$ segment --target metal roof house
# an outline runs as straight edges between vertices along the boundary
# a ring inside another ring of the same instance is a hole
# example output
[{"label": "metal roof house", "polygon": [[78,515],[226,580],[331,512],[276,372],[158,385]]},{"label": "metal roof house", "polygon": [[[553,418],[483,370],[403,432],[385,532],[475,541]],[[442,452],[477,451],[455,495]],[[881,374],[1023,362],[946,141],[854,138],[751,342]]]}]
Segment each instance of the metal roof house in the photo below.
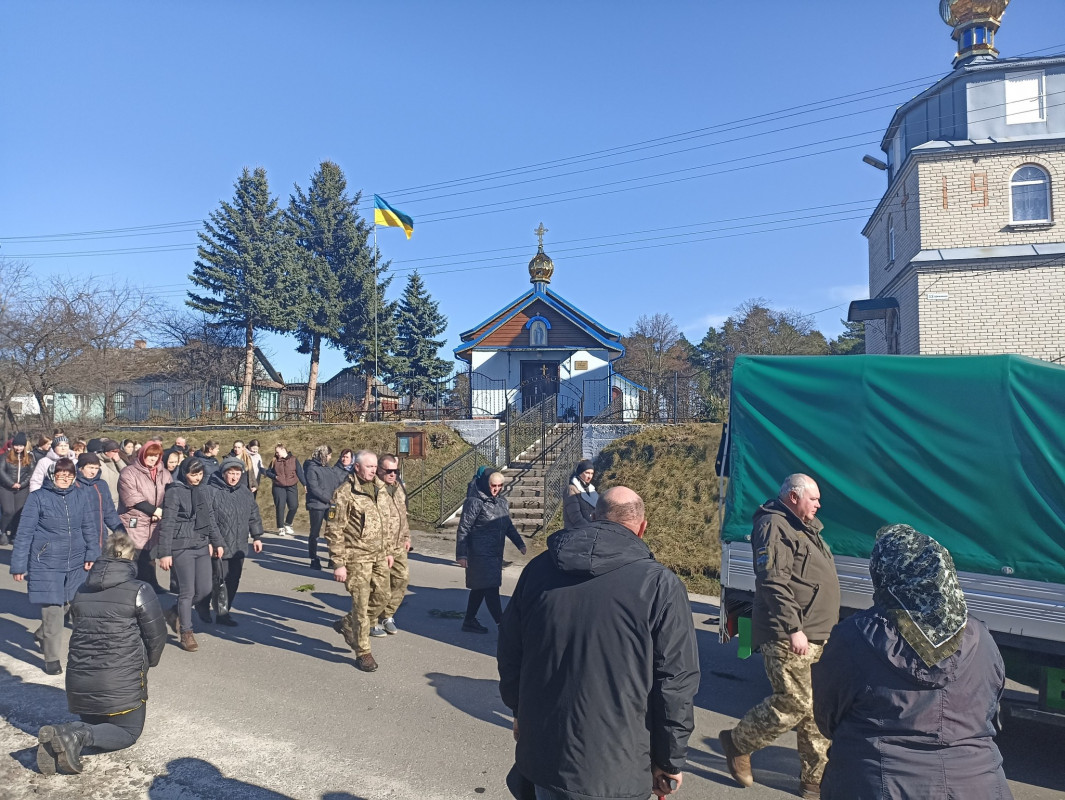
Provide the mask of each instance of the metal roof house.
[{"label": "metal roof house", "polygon": [[499,416],[511,405],[524,412],[551,395],[558,395],[558,418],[594,417],[615,402],[635,416],[639,408],[639,391],[641,387],[613,372],[612,363],[626,352],[619,333],[608,328],[548,288],[555,266],[543,248],[543,224],[536,231],[539,238],[538,252],[528,264],[532,288],[460,336],[462,344],[454,349],[455,357],[470,364],[471,414],[476,417]]}]

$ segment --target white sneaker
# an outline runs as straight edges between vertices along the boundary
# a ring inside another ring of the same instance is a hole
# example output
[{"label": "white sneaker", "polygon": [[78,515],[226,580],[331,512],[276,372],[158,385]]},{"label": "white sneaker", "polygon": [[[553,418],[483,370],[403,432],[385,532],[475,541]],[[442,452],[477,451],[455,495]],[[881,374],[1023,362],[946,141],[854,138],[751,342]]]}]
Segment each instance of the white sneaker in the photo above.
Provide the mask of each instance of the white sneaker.
[{"label": "white sneaker", "polygon": [[277,531],[277,535],[281,537],[285,537],[287,534],[285,526],[280,526]]},{"label": "white sneaker", "polygon": [[285,526],[286,532],[288,535],[293,536],[295,535],[294,529],[290,526]]}]

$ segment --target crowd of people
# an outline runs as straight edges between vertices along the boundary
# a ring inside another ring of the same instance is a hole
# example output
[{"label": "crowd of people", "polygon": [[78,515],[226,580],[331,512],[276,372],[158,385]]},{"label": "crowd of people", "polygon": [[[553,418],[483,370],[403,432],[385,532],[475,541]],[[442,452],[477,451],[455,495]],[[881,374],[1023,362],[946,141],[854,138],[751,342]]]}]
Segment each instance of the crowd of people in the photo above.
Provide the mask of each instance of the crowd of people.
[{"label": "crowd of people", "polygon": [[[134,744],[144,727],[148,669],[158,663],[170,624],[184,651],[196,651],[192,617],[229,626],[247,549],[262,552],[263,527],[255,497],[263,477],[272,478],[278,534],[288,536],[301,484],[310,516],[310,565],[319,570],[318,538],[325,536],[333,576],[351,594],[351,610],[334,623],[365,672],[377,670],[371,639],[399,632],[395,617],[409,583],[410,528],[397,456],[345,449],[336,461],[324,443],[302,464],[280,443],[266,466],[255,442],[239,442],[219,461],[216,441],[192,453],[180,437],[169,449],[156,440],[127,448],[111,439],[91,440],[75,461],[67,437],[59,432],[30,452],[23,434],[10,441],[0,471],[5,529],[15,536],[10,568],[41,612],[36,634],[49,675],[61,672],[61,633],[68,610],[73,626],[67,665],[68,705],[81,721],[40,727],[37,761],[42,774],[81,772],[82,749],[117,750]],[[719,736],[727,768],[739,786],[754,784],[750,755],[792,728],[798,732],[800,795],[806,798],[1010,798],[991,724],[1005,683],[1002,659],[984,624],[970,617],[950,554],[936,540],[903,524],[878,530],[870,564],[874,606],[840,621],[840,593],[832,554],[821,533],[819,488],[813,478],[795,473],[756,513],[751,537],[755,571],[751,644],[761,652],[773,693]],[[456,539],[456,563],[465,570],[469,596],[462,631],[486,633],[476,614],[484,603],[499,629],[500,696],[513,712],[517,759],[507,784],[519,800],[664,797],[679,790],[700,676],[698,647],[686,592],[678,577],[657,562],[642,540],[647,528],[642,498],[624,486],[597,493],[591,461],[579,463],[563,501],[565,528],[547,538],[547,551],[528,563],[504,612],[499,592],[506,540],[525,553],[524,541],[511,520],[501,472],[483,468],[470,481]],[[176,602],[162,609],[155,568],[169,572]]]}]

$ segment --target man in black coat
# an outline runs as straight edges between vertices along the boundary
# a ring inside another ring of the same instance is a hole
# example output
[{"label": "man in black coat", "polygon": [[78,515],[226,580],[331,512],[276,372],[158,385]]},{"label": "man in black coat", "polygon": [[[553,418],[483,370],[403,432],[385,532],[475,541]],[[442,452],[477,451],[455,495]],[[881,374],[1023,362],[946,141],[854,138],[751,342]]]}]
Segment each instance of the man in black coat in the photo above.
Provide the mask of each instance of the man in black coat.
[{"label": "man in black coat", "polygon": [[548,539],[548,551],[533,559],[523,571],[500,627],[497,657],[501,697],[515,714],[516,768],[508,781],[516,797],[549,797],[563,800],[594,798],[645,800],[650,794],[669,795],[680,785],[688,739],[694,727],[693,700],[700,682],[696,638],[686,589],[676,575],[657,562],[642,539],[647,526],[642,499],[630,489],[615,486],[600,497],[594,523],[557,532]]}]

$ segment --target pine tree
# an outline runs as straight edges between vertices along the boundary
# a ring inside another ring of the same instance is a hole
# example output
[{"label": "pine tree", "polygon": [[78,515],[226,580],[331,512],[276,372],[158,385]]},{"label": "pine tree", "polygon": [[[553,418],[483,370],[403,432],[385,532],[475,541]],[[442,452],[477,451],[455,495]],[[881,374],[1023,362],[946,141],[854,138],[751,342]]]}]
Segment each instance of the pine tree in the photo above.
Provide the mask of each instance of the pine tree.
[{"label": "pine tree", "polygon": [[292,331],[301,317],[306,295],[306,279],[291,238],[286,231],[276,198],[271,198],[265,170],[260,167],[251,172],[246,167],[236,183],[233,202],[221,202],[220,209],[212,213],[199,234],[198,258],[189,279],[208,294],[188,293],[187,305],[212,316],[220,326],[242,330],[245,338],[245,359],[242,391],[236,408],[240,414],[248,411],[253,386],[255,333],[260,330],[287,332]]},{"label": "pine tree", "polygon": [[399,390],[413,399],[431,394],[436,383],[450,374],[452,363],[437,356],[445,340],[436,338],[446,329],[447,320],[439,311],[438,303],[432,300],[416,270],[409,277],[399,305],[396,320],[396,351],[390,367],[394,382]]},{"label": "pine tree", "polygon": [[307,306],[296,330],[299,352],[311,355],[305,411],[313,410],[318,378],[322,339],[343,348],[344,332],[349,324],[347,314],[353,312],[361,320],[361,308],[366,304],[361,295],[373,285],[365,279],[372,273],[371,253],[368,244],[369,228],[357,211],[361,192],[350,198],[346,195],[347,183],[341,168],[333,162],[323,161],[313,175],[307,192],[296,186],[286,216],[298,246],[307,276]]}]

